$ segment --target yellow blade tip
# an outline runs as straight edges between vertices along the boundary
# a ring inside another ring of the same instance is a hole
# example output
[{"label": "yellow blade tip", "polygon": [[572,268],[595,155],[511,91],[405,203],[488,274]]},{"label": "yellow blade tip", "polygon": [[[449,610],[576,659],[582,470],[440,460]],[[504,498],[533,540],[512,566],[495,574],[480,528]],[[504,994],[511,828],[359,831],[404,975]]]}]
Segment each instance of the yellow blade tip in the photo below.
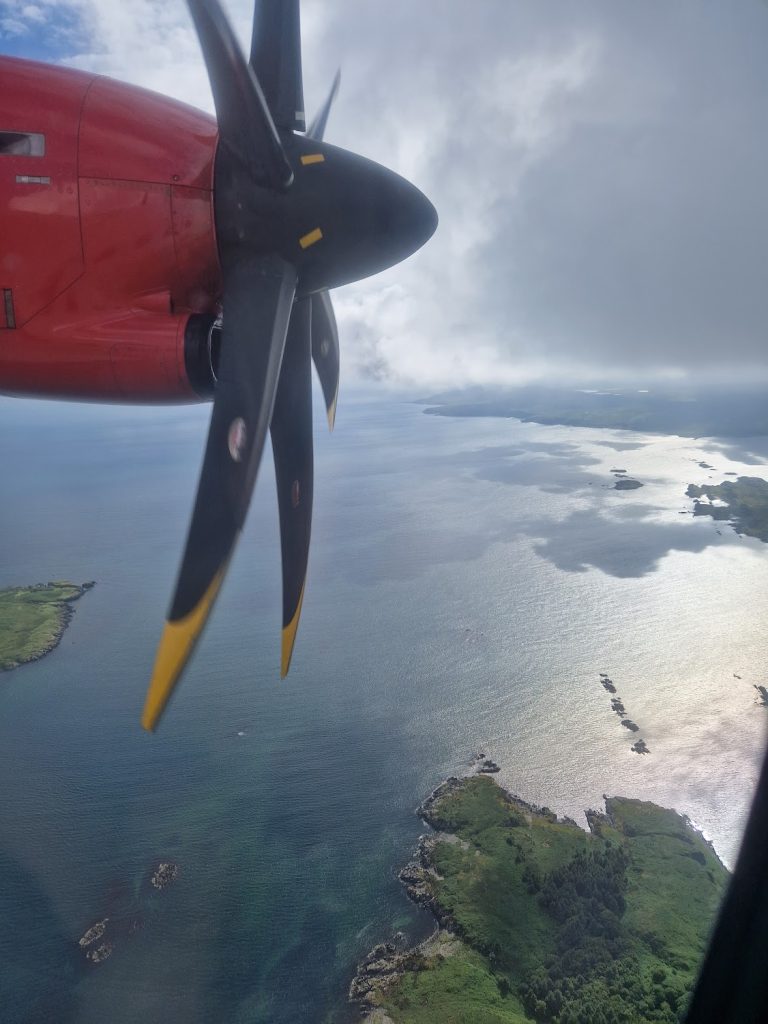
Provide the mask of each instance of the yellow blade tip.
[{"label": "yellow blade tip", "polygon": [[281,679],[285,678],[289,671],[293,651],[302,607],[305,585],[303,583],[296,610],[293,617],[289,623],[283,627],[281,645]]},{"label": "yellow blade tip", "polygon": [[334,428],[337,404],[338,392],[327,409],[327,417],[330,431],[332,432]]},{"label": "yellow blade tip", "polygon": [[203,628],[222,583],[226,569],[226,565],[219,570],[200,600],[190,613],[176,621],[166,621],[159,645],[141,719],[142,728],[150,732],[154,731]]}]

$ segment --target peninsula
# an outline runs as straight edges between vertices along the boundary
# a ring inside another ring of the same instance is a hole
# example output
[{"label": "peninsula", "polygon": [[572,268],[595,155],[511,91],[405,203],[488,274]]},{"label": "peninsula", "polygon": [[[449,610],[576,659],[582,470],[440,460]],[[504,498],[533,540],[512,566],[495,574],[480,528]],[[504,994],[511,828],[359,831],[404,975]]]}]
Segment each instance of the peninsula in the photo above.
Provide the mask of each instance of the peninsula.
[{"label": "peninsula", "polygon": [[[693,516],[710,515],[714,520],[729,521],[736,532],[768,542],[768,481],[758,477],[739,476],[736,481],[725,481],[718,485],[689,485],[685,495],[694,499]],[[716,500],[720,504],[713,504]]]},{"label": "peninsula", "polygon": [[418,403],[426,406],[424,413],[438,416],[511,418],[547,425],[608,428],[684,436],[751,437],[768,435],[768,405],[764,386],[737,390],[697,389],[690,387],[663,387],[657,384],[652,391],[623,387],[572,388],[538,385],[503,388],[467,388],[426,397]]},{"label": "peninsula", "polygon": [[712,848],[682,815],[646,802],[618,797],[605,798],[605,812],[587,812],[590,831],[509,794],[485,774],[448,779],[418,811],[434,831],[420,840],[417,859],[403,869],[400,876],[413,900],[432,910],[439,924],[433,937],[419,947],[404,950],[395,942],[377,946],[360,966],[349,993],[372,1024],[442,1024],[450,1020],[473,1024],[526,1024],[532,1020],[560,1024],[624,1021],[669,1023],[681,1021],[728,876]]},{"label": "peninsula", "polygon": [[0,671],[7,671],[41,658],[57,646],[74,612],[72,604],[95,585],[94,581],[78,585],[62,581],[55,581],[44,584],[0,590]]}]

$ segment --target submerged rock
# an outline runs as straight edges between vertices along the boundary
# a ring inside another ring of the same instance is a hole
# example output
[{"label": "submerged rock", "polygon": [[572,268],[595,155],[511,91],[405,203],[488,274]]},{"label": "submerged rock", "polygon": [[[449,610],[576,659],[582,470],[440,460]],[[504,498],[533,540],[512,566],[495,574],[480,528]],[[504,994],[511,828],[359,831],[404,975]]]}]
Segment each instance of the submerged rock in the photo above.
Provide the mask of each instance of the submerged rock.
[{"label": "submerged rock", "polygon": [[178,865],[172,862],[161,862],[154,871],[150,880],[153,887],[158,890],[162,890],[175,880],[178,875],[179,869]]},{"label": "submerged rock", "polygon": [[97,922],[87,929],[79,941],[80,947],[86,947],[90,945],[98,939],[102,937],[106,929],[109,918],[105,918]]},{"label": "submerged rock", "polygon": [[107,942],[92,950],[86,953],[86,956],[92,963],[97,964],[102,962],[108,958],[112,953],[114,948],[112,944]]}]

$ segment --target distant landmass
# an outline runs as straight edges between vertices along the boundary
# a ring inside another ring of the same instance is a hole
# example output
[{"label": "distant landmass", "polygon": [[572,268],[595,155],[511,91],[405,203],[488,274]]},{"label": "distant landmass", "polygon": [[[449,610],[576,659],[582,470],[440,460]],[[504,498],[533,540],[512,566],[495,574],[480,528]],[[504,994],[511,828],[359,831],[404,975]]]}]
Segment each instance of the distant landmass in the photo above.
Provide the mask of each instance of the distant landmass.
[{"label": "distant landmass", "polygon": [[588,812],[589,833],[545,808],[535,807],[509,794],[484,773],[462,779],[451,778],[434,792],[418,812],[435,831],[420,840],[418,858],[400,872],[411,898],[434,912],[439,926],[430,940],[415,948],[403,948],[402,936],[375,948],[359,968],[349,994],[368,1014],[369,1024],[444,1024],[447,1020],[473,1024],[526,1024],[532,1019],[550,1024],[571,1024],[625,1021],[671,1023],[681,1021],[729,875],[710,846],[682,815],[647,802],[617,797],[605,799],[605,813]]},{"label": "distant landmass", "polygon": [[550,425],[610,428],[686,436],[751,437],[768,435],[768,394],[766,390],[717,391],[692,389],[640,391],[625,388],[581,389],[529,386],[501,391],[475,388],[438,394],[422,400],[426,414],[461,417],[506,417]]},{"label": "distant landmass", "polygon": [[[695,499],[693,512],[694,516],[708,515],[716,520],[729,521],[737,532],[768,542],[768,481],[758,477],[741,476],[735,481],[726,481],[717,485],[689,485],[686,491],[687,496]],[[715,505],[714,500],[723,503]],[[709,501],[701,501],[706,497]]]},{"label": "distant landmass", "polygon": [[55,581],[48,583],[0,590],[0,671],[9,671],[23,664],[38,660],[57,646],[73,614],[72,604],[95,585],[94,581],[78,585],[63,581]]}]

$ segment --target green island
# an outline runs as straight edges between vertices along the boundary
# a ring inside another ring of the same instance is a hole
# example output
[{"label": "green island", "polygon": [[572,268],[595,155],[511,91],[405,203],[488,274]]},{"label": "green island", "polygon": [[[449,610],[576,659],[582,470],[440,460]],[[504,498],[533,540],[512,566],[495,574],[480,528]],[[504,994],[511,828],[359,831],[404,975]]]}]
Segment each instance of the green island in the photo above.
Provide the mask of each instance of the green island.
[{"label": "green island", "polygon": [[[694,516],[708,515],[718,521],[729,521],[737,532],[768,542],[768,481],[758,477],[739,476],[736,481],[726,481],[718,485],[689,485],[686,491],[687,496],[695,499],[693,512]],[[724,505],[714,505],[710,503],[715,500],[723,501]],[[710,501],[700,501],[705,497]]]},{"label": "green island", "polygon": [[8,671],[26,663],[38,660],[57,646],[73,614],[72,604],[95,585],[93,581],[79,585],[63,581],[54,581],[49,583],[23,587],[0,589],[0,671]]},{"label": "green island", "polygon": [[606,813],[588,812],[589,833],[545,808],[536,808],[509,794],[484,774],[450,779],[435,791],[418,813],[437,831],[420,839],[418,858],[400,873],[411,898],[434,912],[439,926],[427,943],[405,950],[394,941],[377,946],[360,966],[349,993],[372,1024],[524,1024],[532,1020],[554,1024],[633,1024],[681,1021],[729,875],[710,846],[682,815],[647,802],[619,797],[606,798]]}]

